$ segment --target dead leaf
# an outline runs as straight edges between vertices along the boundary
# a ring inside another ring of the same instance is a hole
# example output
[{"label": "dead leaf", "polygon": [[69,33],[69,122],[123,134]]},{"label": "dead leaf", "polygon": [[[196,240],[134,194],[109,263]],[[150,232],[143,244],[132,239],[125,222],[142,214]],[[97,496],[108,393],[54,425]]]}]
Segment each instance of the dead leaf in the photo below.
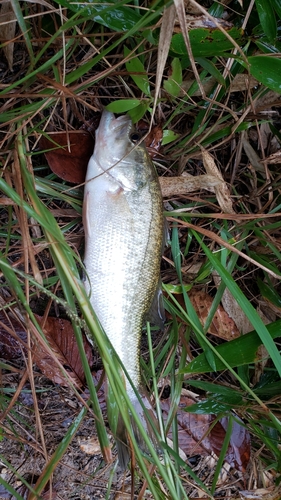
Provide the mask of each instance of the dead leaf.
[{"label": "dead leaf", "polygon": [[[224,309],[228,315],[233,320],[241,334],[245,334],[253,330],[253,327],[251,323],[240,306],[234,298],[230,292],[227,287],[223,294],[221,301]],[[218,288],[221,282],[221,279],[215,271],[212,274],[216,287]]]},{"label": "dead leaf", "polygon": [[144,140],[144,143],[148,151],[149,155],[152,160],[156,156],[160,149],[163,136],[163,130],[161,125],[153,126],[149,133],[149,126],[144,120],[140,120],[136,126],[136,130],[143,135],[148,133]]},{"label": "dead leaf", "polygon": [[86,171],[89,160],[93,152],[94,146],[94,140],[89,132],[82,130],[75,131],[71,131],[67,134],[66,132],[61,132],[49,133],[49,138],[43,136],[40,141],[40,147],[44,152],[49,166],[54,173],[59,177],[69,182],[76,184],[81,184],[85,182]]},{"label": "dead leaf", "polygon": [[[231,93],[238,92],[242,92],[252,88],[258,85],[258,82],[251,76],[245,73],[246,74],[237,74],[231,82],[230,85],[229,90]],[[211,76],[212,77],[208,77],[202,81],[203,88],[207,96],[209,94],[216,83],[217,82],[216,78]],[[183,81],[181,85],[181,96],[185,95],[194,83],[194,79],[189,79]],[[200,90],[198,89],[191,95],[196,96],[201,96]]]},{"label": "dead leaf", "polygon": [[273,485],[273,487],[261,488],[250,490],[245,490],[239,491],[240,497],[241,500],[280,500],[281,496],[281,489],[280,484],[276,489]]},{"label": "dead leaf", "polygon": [[270,110],[272,106],[279,107],[281,106],[281,97],[279,92],[270,91],[263,95],[259,98],[254,101],[255,110],[256,114],[264,110]]},{"label": "dead leaf", "polygon": [[[195,403],[195,401],[185,396],[181,396],[180,403],[177,412],[179,447],[189,456],[200,455],[204,456],[209,455],[213,452],[219,456],[224,440],[229,420],[228,417],[223,417],[220,421],[213,425],[215,418],[213,415],[199,414],[195,414],[184,411],[185,408]],[[249,433],[245,427],[241,425],[236,421],[233,421],[232,432],[228,449],[225,456],[225,461],[238,470],[244,472],[249,462],[250,456],[250,437]],[[170,399],[161,401],[161,405],[164,421],[166,421],[170,407]],[[168,438],[172,439],[172,431],[169,431]]]},{"label": "dead leaf", "polygon": [[[48,317],[45,323],[42,325],[43,318],[37,315],[35,316],[42,327],[45,336],[52,350],[56,357],[66,369],[75,386],[81,387],[85,380],[84,372],[71,322],[65,319]],[[68,383],[56,362],[38,341],[33,348],[33,357],[34,361],[43,374],[55,383],[66,387]],[[92,349],[90,344],[84,336],[84,346],[89,365],[92,365]]]},{"label": "dead leaf", "polygon": [[[234,321],[229,316],[220,304],[217,309],[207,333],[228,341],[240,336],[240,333]],[[208,294],[202,290],[191,290],[188,294],[190,300],[201,322],[202,326],[204,326],[214,299]],[[185,304],[183,295],[177,293],[177,300],[185,310]],[[168,312],[166,316],[169,316]]]},{"label": "dead leaf", "polygon": [[154,127],[153,127],[150,132],[145,139],[145,144],[151,158],[154,158],[159,151],[160,149],[163,136],[163,131],[162,126],[158,125]]},{"label": "dead leaf", "polygon": [[244,134],[242,142],[243,148],[252,166],[256,171],[260,172],[263,177],[267,176],[266,175],[264,166],[260,158],[254,149],[249,142],[247,138],[246,134]]},{"label": "dead leaf", "polygon": [[262,161],[265,162],[269,164],[280,164],[281,162],[281,152],[280,150],[275,153],[272,154],[266,158],[267,159]]},{"label": "dead leaf", "polygon": [[228,187],[223,178],[212,156],[202,147],[200,147],[203,161],[205,169],[208,175],[212,175],[218,178],[222,182],[218,186],[214,188],[217,199],[221,209],[225,213],[235,213],[233,209],[232,202],[230,194]]},{"label": "dead leaf", "polygon": [[[233,26],[233,24],[225,20],[220,18],[216,18],[212,16],[212,19],[208,16],[204,14],[196,15],[185,14],[185,18],[186,26],[189,31],[193,29],[203,28],[210,29],[218,29],[218,25],[226,29],[231,29]],[[174,29],[174,33],[182,33],[181,26],[175,25]]]},{"label": "dead leaf", "polygon": [[101,454],[101,450],[98,438],[97,437],[93,437],[89,439],[84,439],[80,441],[79,445],[82,452],[89,455],[99,455]]},{"label": "dead leaf", "polygon": [[[47,339],[52,350],[57,358],[66,369],[74,384],[80,388],[83,384],[85,379],[82,365],[72,325],[70,321],[63,319],[49,317],[43,327],[43,332]],[[8,360],[21,358],[23,353],[27,354],[27,338],[26,331],[19,321],[14,318],[7,315],[2,311],[0,311],[0,356],[4,359]],[[69,385],[59,367],[44,346],[37,342],[32,351],[34,361],[43,374],[55,383],[66,386]],[[90,365],[92,364],[92,346],[83,335],[86,356]],[[42,324],[43,319],[41,316],[35,315],[39,324]]]},{"label": "dead leaf", "polygon": [[[225,340],[231,340],[240,336],[240,332],[237,327],[235,323],[225,311],[223,307],[219,305],[213,318],[213,320],[208,330],[208,333],[216,336]],[[193,306],[199,318],[202,325],[204,325],[208,316],[211,307],[213,302],[213,298],[208,294],[202,290],[191,290],[188,295]]]},{"label": "dead leaf", "polygon": [[13,59],[14,45],[14,41],[16,26],[15,16],[12,5],[12,1],[2,3],[1,8],[0,16],[1,22],[1,44],[3,44],[3,50],[8,63],[9,70],[13,72]]}]

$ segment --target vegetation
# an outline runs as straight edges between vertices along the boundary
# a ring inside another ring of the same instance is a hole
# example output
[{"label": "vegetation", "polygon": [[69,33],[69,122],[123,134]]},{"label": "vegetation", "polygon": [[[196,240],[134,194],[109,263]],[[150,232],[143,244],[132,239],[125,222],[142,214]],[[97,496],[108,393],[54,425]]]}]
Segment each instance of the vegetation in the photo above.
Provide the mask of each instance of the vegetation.
[{"label": "vegetation", "polygon": [[[105,465],[113,458],[101,393],[102,379],[96,386],[86,355],[82,332],[91,332],[118,407],[130,406],[108,341],[99,325],[83,287],[83,238],[82,221],[83,178],[74,185],[65,173],[59,176],[52,159],[43,153],[52,148],[67,171],[70,160],[54,132],[66,132],[66,142],[71,144],[71,132],[80,130],[93,135],[103,106],[116,113],[128,112],[139,131],[144,131],[160,177],[171,240],[164,250],[162,275],[168,326],[162,335],[147,324],[147,345],[142,350],[143,375],[154,398],[159,419],[165,416],[159,431],[163,454],[160,458],[148,440],[140,422],[136,423],[152,454],[144,457],[136,444],[127,416],[125,420],[133,449],[131,490],[140,498],[238,497],[241,490],[269,488],[271,500],[279,498],[281,361],[279,347],[281,321],[280,176],[280,140],[281,45],[280,41],[281,11],[279,0],[239,0],[191,2],[169,1],[142,2],[39,0],[34,2],[13,0],[1,3],[0,160],[1,164],[0,289],[1,390],[0,453],[2,463],[0,496],[7,498],[79,498],[90,484],[89,498],[113,498],[119,488],[126,495],[126,479],[122,476],[120,485]],[[92,471],[64,495],[57,492],[56,475],[80,429],[90,420],[94,421],[102,455]],[[89,393],[73,376],[74,367],[63,361],[61,345],[54,350],[46,324],[50,315],[71,321]],[[44,399],[50,401],[58,393],[74,399],[69,428],[48,446],[48,421],[44,415]],[[190,450],[191,421],[179,424],[179,406],[182,420],[194,414],[205,426],[196,452]],[[216,456],[210,466],[210,450],[204,441],[219,422],[225,430],[211,446]],[[62,376],[59,380],[39,366],[43,354]],[[26,470],[20,465],[32,457],[40,456],[40,470]],[[81,147],[79,162],[85,163],[85,146]],[[18,461],[14,464],[10,449],[17,449]],[[198,458],[190,461],[179,450],[185,447],[189,456]],[[231,459],[230,448],[239,450]],[[238,446],[239,437],[242,428],[244,438]],[[41,376],[38,366],[52,382]],[[199,419],[213,414],[209,422]],[[165,439],[169,429],[172,442]],[[245,476],[245,467],[253,471]]]}]

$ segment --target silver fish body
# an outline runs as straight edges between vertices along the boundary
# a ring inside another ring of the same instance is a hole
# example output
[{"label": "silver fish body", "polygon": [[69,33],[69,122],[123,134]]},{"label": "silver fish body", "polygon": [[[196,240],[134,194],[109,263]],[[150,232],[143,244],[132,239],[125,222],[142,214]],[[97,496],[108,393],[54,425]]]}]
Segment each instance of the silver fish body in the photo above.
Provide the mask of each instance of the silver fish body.
[{"label": "silver fish body", "polygon": [[[84,259],[87,275],[85,284],[92,305],[104,330],[125,367],[135,387],[140,388],[139,344],[143,325],[153,303],[157,305],[159,294],[160,262],[163,244],[163,209],[161,192],[157,174],[144,146],[132,143],[133,126],[128,116],[115,117],[112,113],[104,110],[96,136],[96,145],[88,166],[85,188],[83,214],[85,233],[85,255]],[[126,388],[129,398],[141,415],[142,411],[136,395],[129,382],[126,380]],[[140,415],[143,422],[144,417]]]}]

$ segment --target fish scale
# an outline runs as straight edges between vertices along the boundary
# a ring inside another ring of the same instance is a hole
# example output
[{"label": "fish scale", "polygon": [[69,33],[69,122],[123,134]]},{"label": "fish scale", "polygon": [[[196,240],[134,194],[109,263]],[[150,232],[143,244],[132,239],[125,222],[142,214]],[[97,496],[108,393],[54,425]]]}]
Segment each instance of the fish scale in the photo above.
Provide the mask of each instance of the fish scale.
[{"label": "fish scale", "polygon": [[[141,394],[139,355],[139,346],[143,323],[147,318],[155,296],[159,297],[159,282],[163,235],[163,211],[162,198],[157,173],[143,145],[135,145],[130,139],[132,124],[129,118],[124,116],[117,118],[111,113],[104,111],[96,135],[96,145],[88,166],[84,196],[83,217],[85,229],[85,254],[84,261],[87,273],[85,286],[96,314],[105,332],[125,367],[135,387]],[[146,418],[130,383],[126,380],[126,391],[145,426]]]}]

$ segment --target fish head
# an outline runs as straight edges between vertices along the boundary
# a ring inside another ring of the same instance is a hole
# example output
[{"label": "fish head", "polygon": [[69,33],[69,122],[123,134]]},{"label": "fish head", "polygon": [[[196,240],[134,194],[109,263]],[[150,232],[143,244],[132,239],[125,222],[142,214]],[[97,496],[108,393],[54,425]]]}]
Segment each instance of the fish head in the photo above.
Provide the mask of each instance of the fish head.
[{"label": "fish head", "polygon": [[98,129],[96,131],[96,138],[94,154],[95,161],[99,166],[101,170],[110,176],[111,180],[115,182],[125,191],[132,191],[140,189],[150,180],[151,174],[151,161],[146,150],[144,145],[138,143],[139,138],[135,131],[130,117],[127,115],[120,116],[116,118],[114,114],[104,109]]}]

